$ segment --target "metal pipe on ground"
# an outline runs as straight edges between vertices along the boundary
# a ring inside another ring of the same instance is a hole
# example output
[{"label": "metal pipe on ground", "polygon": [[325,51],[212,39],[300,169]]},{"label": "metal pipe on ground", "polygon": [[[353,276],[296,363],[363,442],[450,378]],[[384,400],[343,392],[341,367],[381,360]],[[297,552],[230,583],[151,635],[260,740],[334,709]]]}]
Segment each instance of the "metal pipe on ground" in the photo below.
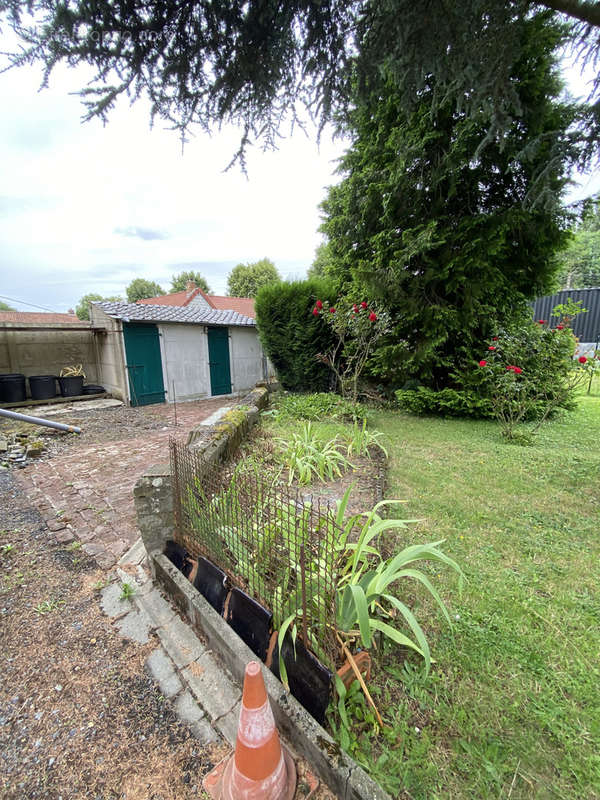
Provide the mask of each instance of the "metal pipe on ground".
[{"label": "metal pipe on ground", "polygon": [[69,425],[22,414],[6,409],[0,409],[0,417],[4,417],[36,425],[45,426],[58,430],[80,434],[82,430],[78,427]]}]

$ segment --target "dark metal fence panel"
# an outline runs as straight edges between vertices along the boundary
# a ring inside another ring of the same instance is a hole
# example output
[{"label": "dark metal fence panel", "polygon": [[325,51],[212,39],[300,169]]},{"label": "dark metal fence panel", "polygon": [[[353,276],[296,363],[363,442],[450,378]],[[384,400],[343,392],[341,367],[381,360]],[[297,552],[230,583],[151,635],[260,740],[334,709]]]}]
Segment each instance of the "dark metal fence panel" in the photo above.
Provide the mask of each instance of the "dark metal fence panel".
[{"label": "dark metal fence panel", "polygon": [[552,310],[556,305],[564,303],[570,298],[576,302],[581,300],[582,307],[587,309],[587,313],[578,315],[573,322],[573,331],[580,341],[595,343],[600,336],[600,288],[591,288],[589,289],[581,289],[565,290],[552,295],[539,298],[535,301],[533,310],[534,318],[548,320],[552,326],[558,323],[558,317],[552,317]]},{"label": "dark metal fence panel", "polygon": [[176,519],[176,539],[193,557],[204,556],[227,573],[232,584],[246,592],[273,612],[275,629],[295,613],[299,636],[327,666],[334,666],[337,650],[334,627],[338,552],[337,546],[342,532],[335,522],[335,510],[327,504],[304,502],[297,492],[275,483],[259,471],[255,465],[241,463],[236,466],[206,465],[197,454],[171,439],[170,450],[174,482],[174,503]]}]

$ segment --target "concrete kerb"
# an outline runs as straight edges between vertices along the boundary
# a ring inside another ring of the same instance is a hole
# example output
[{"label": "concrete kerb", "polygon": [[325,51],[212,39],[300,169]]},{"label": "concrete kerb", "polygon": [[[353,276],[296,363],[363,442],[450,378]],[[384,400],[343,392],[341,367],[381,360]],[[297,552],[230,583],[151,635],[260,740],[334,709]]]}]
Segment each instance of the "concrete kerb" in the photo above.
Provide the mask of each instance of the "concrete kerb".
[{"label": "concrete kerb", "polygon": [[[263,676],[278,728],[298,755],[304,757],[318,776],[343,800],[390,800],[390,796],[361,769],[337,744],[282,685],[266,667],[262,665]],[[242,685],[246,664],[256,658],[252,652],[222,618],[193,586],[160,551],[154,551],[149,557],[153,578],[160,583],[187,617],[192,627],[204,637],[210,649],[217,653],[238,684]],[[223,717],[223,734],[227,736],[231,728],[230,714]]]}]

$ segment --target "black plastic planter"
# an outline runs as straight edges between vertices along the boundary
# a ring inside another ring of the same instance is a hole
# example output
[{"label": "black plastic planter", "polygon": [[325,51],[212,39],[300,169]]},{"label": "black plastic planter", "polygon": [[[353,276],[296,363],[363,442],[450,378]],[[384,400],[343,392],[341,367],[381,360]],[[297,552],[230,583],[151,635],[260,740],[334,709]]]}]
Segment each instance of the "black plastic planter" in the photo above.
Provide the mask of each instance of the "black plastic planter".
[{"label": "black plastic planter", "polygon": [[185,577],[188,577],[193,567],[193,566],[188,553],[186,549],[172,540],[168,540],[165,544],[164,554]]},{"label": "black plastic planter", "polygon": [[57,393],[56,388],[56,376],[50,375],[42,375],[38,376],[32,376],[28,377],[30,390],[31,398],[35,400],[41,400],[55,397]]},{"label": "black plastic planter", "polygon": [[67,377],[58,377],[62,397],[69,397],[78,396],[82,394],[84,376],[69,376]]},{"label": "black plastic planter", "polygon": [[230,595],[226,618],[231,627],[257,656],[261,661],[265,661],[270,635],[270,631],[273,614],[240,589],[234,588]]},{"label": "black plastic planter", "polygon": [[228,591],[226,584],[227,577],[225,573],[205,558],[199,556],[197,572],[193,585],[204,597],[215,610],[222,616],[225,602]]},{"label": "black plastic planter", "polygon": [[[295,697],[317,722],[324,726],[325,720],[325,713],[330,700],[332,673],[307,649],[299,638],[296,639],[295,650],[291,635],[287,632],[282,647],[282,654],[288,677],[290,692]],[[271,670],[280,680],[279,663],[279,647],[275,645],[272,658]]]},{"label": "black plastic planter", "polygon": [[26,399],[25,375],[21,374],[0,374],[0,402],[6,403],[21,402]]}]

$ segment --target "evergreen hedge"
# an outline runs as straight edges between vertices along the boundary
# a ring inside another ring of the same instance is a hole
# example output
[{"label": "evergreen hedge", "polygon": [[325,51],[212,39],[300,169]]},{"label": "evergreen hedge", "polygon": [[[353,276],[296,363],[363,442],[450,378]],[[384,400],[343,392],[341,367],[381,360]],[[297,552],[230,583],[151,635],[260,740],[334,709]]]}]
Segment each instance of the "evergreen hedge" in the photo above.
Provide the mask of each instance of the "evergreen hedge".
[{"label": "evergreen hedge", "polygon": [[273,283],[262,287],[255,300],[256,317],[259,335],[263,348],[274,366],[283,388],[292,391],[325,391],[329,390],[330,370],[326,365],[318,361],[317,355],[324,352],[332,345],[333,339],[329,327],[318,317],[312,315],[316,300],[321,299],[324,303],[334,301],[334,286],[331,281],[321,278],[312,278],[304,281]]}]

